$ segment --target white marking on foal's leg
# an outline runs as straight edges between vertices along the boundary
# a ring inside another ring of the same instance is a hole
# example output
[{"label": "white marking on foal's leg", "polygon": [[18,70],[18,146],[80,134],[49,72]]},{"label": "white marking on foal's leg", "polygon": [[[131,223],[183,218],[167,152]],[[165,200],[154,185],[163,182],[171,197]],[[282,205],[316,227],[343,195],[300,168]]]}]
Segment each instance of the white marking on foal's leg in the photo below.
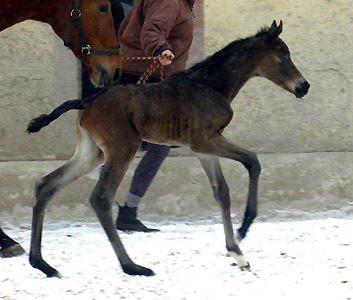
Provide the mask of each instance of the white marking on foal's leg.
[{"label": "white marking on foal's leg", "polygon": [[250,270],[250,265],[248,261],[247,260],[244,255],[239,255],[232,251],[231,251],[229,252],[228,252],[227,256],[231,256],[232,257],[236,260],[237,264],[242,271]]}]

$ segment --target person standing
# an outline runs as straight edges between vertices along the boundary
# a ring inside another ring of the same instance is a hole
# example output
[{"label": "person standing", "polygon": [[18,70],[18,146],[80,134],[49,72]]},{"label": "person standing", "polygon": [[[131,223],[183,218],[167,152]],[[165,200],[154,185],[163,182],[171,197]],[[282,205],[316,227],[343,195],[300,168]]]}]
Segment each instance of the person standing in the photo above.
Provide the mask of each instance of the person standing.
[{"label": "person standing", "polygon": [[[160,57],[159,62],[163,66],[164,78],[174,72],[185,69],[193,36],[193,10],[194,0],[135,0],[134,5],[122,22],[119,29],[118,38],[119,42],[122,46],[122,57],[145,57],[167,55],[171,58]],[[146,152],[135,171],[127,198],[124,206],[120,206],[116,223],[117,229],[125,231],[139,231],[143,232],[160,231],[157,229],[150,229],[137,219],[137,209],[142,199],[170,150],[169,146],[155,144],[143,141],[142,147]],[[122,76],[119,84],[135,84],[151,63],[151,61],[137,60],[123,60],[122,70]],[[160,81],[160,75],[157,70],[149,78],[146,83],[152,83]]]}]

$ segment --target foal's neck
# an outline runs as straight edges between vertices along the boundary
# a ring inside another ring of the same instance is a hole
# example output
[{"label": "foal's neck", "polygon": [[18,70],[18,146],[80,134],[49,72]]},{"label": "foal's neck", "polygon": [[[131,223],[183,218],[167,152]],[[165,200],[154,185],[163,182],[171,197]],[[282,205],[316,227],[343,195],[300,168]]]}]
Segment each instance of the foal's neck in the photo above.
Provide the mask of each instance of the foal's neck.
[{"label": "foal's neck", "polygon": [[256,69],[260,59],[261,50],[254,40],[250,39],[245,39],[240,41],[236,41],[230,44],[204,61],[203,66],[199,69],[195,69],[193,79],[200,81],[204,84],[220,92],[230,103],[240,90],[249,79],[255,76]]}]

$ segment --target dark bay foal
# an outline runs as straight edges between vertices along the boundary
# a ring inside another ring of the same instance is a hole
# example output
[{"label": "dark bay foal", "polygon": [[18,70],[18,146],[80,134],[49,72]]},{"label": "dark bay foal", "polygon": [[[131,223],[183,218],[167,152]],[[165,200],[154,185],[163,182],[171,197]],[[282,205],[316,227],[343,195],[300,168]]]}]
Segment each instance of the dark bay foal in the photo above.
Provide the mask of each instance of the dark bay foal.
[{"label": "dark bay foal", "polygon": [[[90,198],[91,203],[108,237],[124,271],[132,275],[153,275],[153,271],[134,263],[125,251],[114,225],[112,215],[112,205],[116,191],[142,140],[146,140],[155,143],[165,143],[175,145],[187,145],[198,156],[211,184],[215,198],[220,207],[223,220],[227,249],[242,270],[249,270],[249,264],[238,245],[238,240],[244,238],[257,213],[257,192],[260,164],[255,154],[228,141],[222,134],[223,130],[231,122],[233,114],[231,102],[245,83],[254,76],[260,76],[268,79],[299,98],[307,94],[310,85],[291,61],[289,49],[279,37],[282,30],[282,21],[278,26],[275,21],[270,28],[265,28],[253,36],[232,42],[228,46],[189,69],[174,74],[159,83],[146,85],[115,86],[95,97],[83,100],[70,100],[57,107],[51,114],[38,117],[29,124],[27,132],[36,132],[70,109],[81,109],[77,122],[77,130],[78,140],[75,154],[67,163],[38,181],[35,190],[36,203],[33,210],[32,234],[30,260],[32,266],[39,269],[49,276],[59,276],[58,272],[44,261],[41,254],[41,242],[43,219],[46,206],[56,192],[79,177],[89,172],[104,161],[104,167],[97,184]],[[229,189],[222,172],[218,157],[228,158],[242,163],[249,172],[249,188],[246,211],[242,225],[235,236],[231,219]]]}]

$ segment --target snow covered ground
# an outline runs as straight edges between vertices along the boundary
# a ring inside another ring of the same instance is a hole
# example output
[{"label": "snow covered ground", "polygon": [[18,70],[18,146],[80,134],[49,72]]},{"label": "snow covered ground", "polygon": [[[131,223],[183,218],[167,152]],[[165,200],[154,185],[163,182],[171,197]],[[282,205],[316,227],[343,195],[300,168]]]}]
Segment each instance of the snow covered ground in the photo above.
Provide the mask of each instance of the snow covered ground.
[{"label": "snow covered ground", "polygon": [[[44,299],[97,299],[168,299],[217,300],[232,299],[277,300],[297,299],[344,300],[353,299],[353,219],[325,218],[287,222],[258,222],[252,226],[247,238],[242,242],[241,246],[252,266],[252,272],[242,272],[235,266],[232,258],[226,256],[223,229],[221,224],[209,221],[165,223],[147,223],[147,225],[162,229],[160,233],[147,233],[120,234],[127,251],[135,262],[153,269],[156,275],[152,277],[134,277],[124,274],[103,231],[98,223],[71,223],[63,222],[45,225],[43,240],[43,257],[62,274],[63,278],[46,278],[44,274],[29,265],[27,255],[15,258],[0,259],[0,299],[19,299],[23,300]],[[7,224],[4,228],[9,235],[17,238],[28,252],[30,231]]]}]

